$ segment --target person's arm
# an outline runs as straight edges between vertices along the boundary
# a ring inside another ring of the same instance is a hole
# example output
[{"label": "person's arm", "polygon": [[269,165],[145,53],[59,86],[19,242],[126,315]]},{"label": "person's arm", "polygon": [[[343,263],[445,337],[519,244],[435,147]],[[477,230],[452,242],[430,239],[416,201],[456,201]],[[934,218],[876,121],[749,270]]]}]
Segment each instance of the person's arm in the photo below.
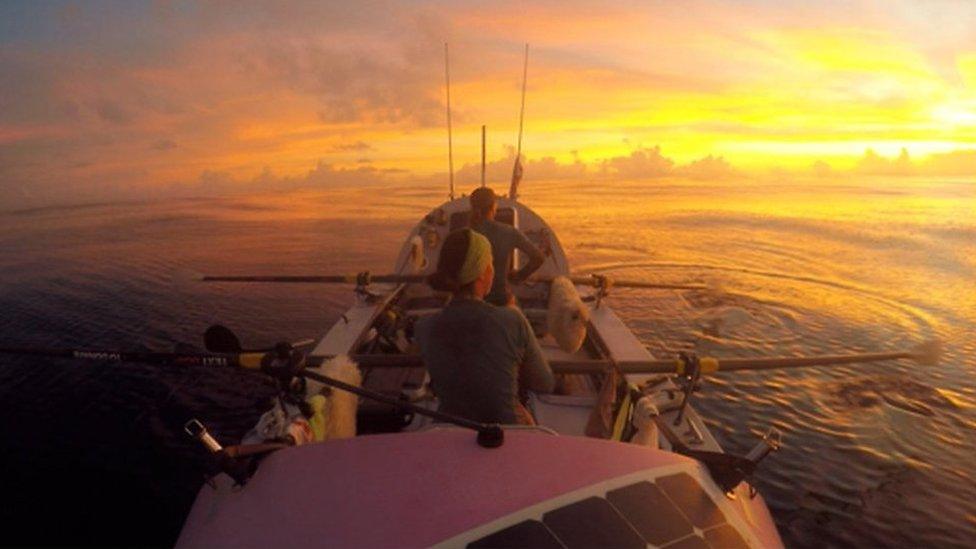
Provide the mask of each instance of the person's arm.
[{"label": "person's arm", "polygon": [[515,248],[525,253],[529,259],[527,264],[521,269],[513,274],[510,278],[511,282],[519,283],[527,279],[532,274],[542,266],[545,260],[545,255],[520,231],[516,230]]},{"label": "person's arm", "polygon": [[540,347],[529,322],[521,311],[515,310],[521,318],[523,335],[525,346],[525,357],[520,369],[520,386],[522,390],[526,389],[543,393],[551,393],[555,386],[555,377]]}]

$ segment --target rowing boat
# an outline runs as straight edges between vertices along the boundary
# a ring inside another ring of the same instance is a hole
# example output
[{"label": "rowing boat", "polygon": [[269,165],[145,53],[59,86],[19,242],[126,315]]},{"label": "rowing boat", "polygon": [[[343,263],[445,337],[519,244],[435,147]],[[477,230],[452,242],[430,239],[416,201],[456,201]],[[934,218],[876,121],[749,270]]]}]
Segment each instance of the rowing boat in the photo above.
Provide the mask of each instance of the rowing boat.
[{"label": "rowing boat", "polygon": [[[574,276],[554,231],[541,217],[516,199],[521,170],[522,118],[509,197],[500,198],[496,220],[516,226],[545,253],[545,263],[532,279],[512,289],[558,379],[555,393],[524,395],[535,425],[487,425],[441,413],[411,333],[416,320],[439,312],[450,299],[423,284],[448,233],[469,224],[468,200],[454,197],[448,78],[447,110],[451,199],[423,216],[408,234],[390,275],[204,276],[206,282],[354,283],[354,303],[306,354],[303,343],[280,343],[273,349],[245,351],[232,331],[213,325],[204,336],[208,352],[129,351],[85,348],[32,348],[0,346],[0,354],[199,367],[257,367],[279,385],[275,402],[240,445],[223,448],[199,420],[191,420],[184,428],[209,449],[220,472],[201,488],[176,543],[180,547],[303,546],[368,547],[585,547],[754,548],[783,546],[768,509],[751,478],[759,462],[780,445],[773,429],[744,457],[725,452],[690,402],[701,375],[720,370],[789,368],[911,359],[922,365],[936,365],[941,349],[936,341],[897,351],[819,356],[716,359],[683,353],[667,359],[654,358],[615,313],[606,298],[612,286],[703,291],[702,285],[610,280],[604,275]],[[485,134],[482,126],[482,184],[485,180]],[[523,115],[528,50],[523,75]],[[515,269],[525,259],[515,255]]]},{"label": "rowing boat", "polygon": [[[463,197],[442,204],[421,218],[409,233],[396,260],[392,282],[373,282],[366,274],[357,277],[354,303],[311,350],[307,373],[326,379],[330,358],[351,356],[361,365],[362,389],[393,397],[382,403],[360,398],[357,414],[357,436],[286,448],[268,455],[243,487],[226,478],[202,488],[179,537],[179,547],[327,545],[341,547],[549,547],[639,546],[698,547],[777,547],[782,545],[765,502],[745,477],[765,451],[745,458],[727,455],[689,401],[700,367],[687,357],[676,362],[684,377],[623,372],[614,365],[651,363],[655,359],[615,313],[606,298],[607,285],[579,283],[574,286],[585,309],[585,338],[575,350],[560,344],[547,325],[551,281],[571,274],[565,254],[552,228],[532,210],[513,198],[500,198],[496,220],[516,226],[546,254],[546,260],[532,281],[512,288],[559,380],[555,394],[528,394],[526,402],[538,425],[502,426],[503,442],[480,446],[470,432],[411,410],[436,409],[437,403],[411,337],[413,321],[441,310],[449,298],[420,282],[432,270],[442,242],[449,232],[468,225],[469,202]],[[310,379],[305,391],[319,393],[324,386]],[[575,366],[601,364],[599,371]],[[395,402],[412,403],[409,411]]]}]

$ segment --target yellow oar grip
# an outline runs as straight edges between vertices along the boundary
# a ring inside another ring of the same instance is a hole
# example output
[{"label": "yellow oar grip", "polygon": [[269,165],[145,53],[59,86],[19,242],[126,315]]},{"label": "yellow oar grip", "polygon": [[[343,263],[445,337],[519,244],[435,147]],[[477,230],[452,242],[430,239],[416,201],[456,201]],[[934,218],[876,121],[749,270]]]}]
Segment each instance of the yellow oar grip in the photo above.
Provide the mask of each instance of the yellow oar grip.
[{"label": "yellow oar grip", "polygon": [[239,356],[239,363],[241,367],[251,369],[256,369],[260,368],[262,359],[265,353],[244,353]]},{"label": "yellow oar grip", "polygon": [[720,365],[718,359],[711,357],[704,357],[699,360],[702,374],[707,374],[716,372],[720,370]]},{"label": "yellow oar grip", "polygon": [[613,429],[610,439],[618,441],[622,440],[623,432],[628,420],[630,417],[630,413],[632,394],[630,390],[630,385],[622,402],[622,403],[614,422]]},{"label": "yellow oar grip", "polygon": [[[716,372],[720,370],[720,364],[718,359],[711,357],[704,357],[699,359],[699,363],[702,375]],[[680,358],[675,360],[676,365],[675,370],[676,374],[681,375],[685,374],[685,364]]]}]

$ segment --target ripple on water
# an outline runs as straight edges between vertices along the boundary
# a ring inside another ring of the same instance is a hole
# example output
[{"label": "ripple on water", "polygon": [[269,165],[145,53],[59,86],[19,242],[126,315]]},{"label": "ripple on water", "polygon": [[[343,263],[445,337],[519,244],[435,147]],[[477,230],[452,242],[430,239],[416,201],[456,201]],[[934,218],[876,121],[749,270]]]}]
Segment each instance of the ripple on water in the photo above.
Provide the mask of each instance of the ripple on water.
[{"label": "ripple on water", "polygon": [[[783,432],[783,449],[763,462],[756,478],[788,546],[960,546],[976,538],[976,485],[972,476],[976,415],[974,299],[970,294],[972,266],[971,224],[863,227],[849,214],[842,225],[817,219],[783,220],[780,210],[797,211],[796,202],[776,203],[778,193],[796,196],[790,187],[756,193],[746,188],[715,188],[704,181],[677,187],[660,182],[597,186],[534,185],[525,190],[532,207],[550,221],[578,270],[598,270],[629,278],[710,283],[710,292],[614,290],[609,302],[654,354],[663,357],[679,349],[717,356],[798,356],[898,349],[939,334],[948,341],[945,366],[930,370],[899,362],[821,369],[723,373],[707,378],[694,403],[726,450],[744,454],[772,426]],[[162,206],[116,204],[53,212],[41,211],[0,218],[0,332],[22,344],[125,346],[133,341],[161,350],[182,342],[197,344],[204,328],[213,321],[228,324],[247,341],[259,346],[290,337],[316,337],[342,314],[350,299],[348,289],[317,286],[202,285],[174,280],[172,272],[351,272],[387,269],[406,231],[444,191],[404,185],[375,199],[376,189],[318,190],[278,196],[192,201]],[[95,456],[77,467],[105,484],[132,487],[119,501],[130,501],[132,532],[117,543],[151,540],[171,545],[204,468],[199,450],[179,434],[182,421],[199,414],[222,441],[235,441],[252,425],[270,390],[262,378],[235,371],[84,366],[53,361],[46,363],[5,362],[0,365],[0,395],[22,425],[37,424],[36,430],[8,431],[8,440],[33,459],[47,454]],[[840,187],[835,187],[825,211],[833,211]],[[737,209],[747,213],[709,214],[700,211]],[[862,196],[856,202],[847,212],[865,209]],[[169,506],[163,520],[155,512],[158,505]],[[162,525],[154,536],[146,533],[145,526]],[[757,202],[776,205],[757,214]],[[581,212],[580,203],[599,205]]]},{"label": "ripple on water", "polygon": [[[743,452],[771,425],[784,432],[784,449],[761,466],[760,481],[789,545],[910,545],[920,538],[936,544],[954,542],[952,531],[962,519],[959,510],[971,505],[961,502],[955,514],[933,512],[928,503],[942,498],[932,479],[959,474],[932,464],[964,458],[957,451],[975,451],[965,400],[966,390],[944,392],[938,379],[909,363],[887,362],[874,365],[714,376],[705,383],[709,396],[701,396],[698,407],[707,418],[723,418],[708,425],[730,450]],[[904,348],[937,332],[932,314],[853,284],[732,269],[721,270],[720,291],[687,291],[676,297],[617,292],[612,304],[656,353],[663,356],[679,347],[718,356],[842,354]],[[621,277],[660,278],[661,271],[641,262],[635,265],[616,264],[612,271]],[[707,278],[698,266],[669,266],[667,280]],[[893,516],[917,529],[913,534],[889,527]]]}]

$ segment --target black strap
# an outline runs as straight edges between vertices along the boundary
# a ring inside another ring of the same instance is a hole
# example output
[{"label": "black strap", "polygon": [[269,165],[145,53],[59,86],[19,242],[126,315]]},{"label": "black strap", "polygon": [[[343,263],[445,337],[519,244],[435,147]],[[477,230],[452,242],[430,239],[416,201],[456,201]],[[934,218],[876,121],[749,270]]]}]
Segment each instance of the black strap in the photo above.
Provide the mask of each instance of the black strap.
[{"label": "black strap", "polygon": [[254,444],[230,446],[223,448],[222,453],[233,459],[252,456],[269,453],[292,446],[291,444],[281,443],[263,443],[261,444]]},{"label": "black strap", "polygon": [[714,481],[726,492],[732,492],[742,481],[751,476],[755,469],[756,463],[744,457],[727,453],[691,449],[679,439],[660,415],[653,418],[659,429],[672,446],[674,452],[696,460],[705,465]]}]

